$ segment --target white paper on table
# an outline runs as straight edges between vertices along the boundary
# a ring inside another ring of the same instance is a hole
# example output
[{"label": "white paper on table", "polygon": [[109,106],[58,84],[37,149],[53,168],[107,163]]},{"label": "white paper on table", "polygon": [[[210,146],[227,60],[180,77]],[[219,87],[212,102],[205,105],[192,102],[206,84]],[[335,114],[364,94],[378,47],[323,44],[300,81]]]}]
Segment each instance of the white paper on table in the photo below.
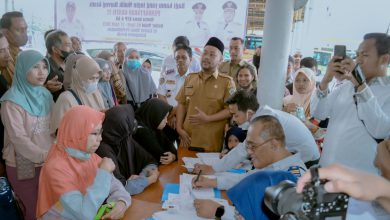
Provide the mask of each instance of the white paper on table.
[{"label": "white paper on table", "polygon": [[214,189],[212,188],[207,188],[193,189],[192,184],[192,179],[197,175],[183,174],[181,175],[180,176],[180,188],[179,192],[181,196],[186,196],[193,199],[205,199],[214,198],[215,196]]},{"label": "white paper on table", "polygon": [[162,205],[162,209],[168,209],[173,206],[175,207],[176,206],[180,203],[181,198],[179,194],[169,193],[168,194],[168,199],[164,201]]},{"label": "white paper on table", "polygon": [[183,157],[182,159],[185,164],[185,167],[192,168],[194,168],[194,166],[196,163],[203,164],[203,161],[199,158]]},{"label": "white paper on table", "polygon": [[[198,217],[196,214],[196,211],[193,205],[188,202],[189,201],[184,198],[180,198],[181,196],[178,197],[174,196],[172,197],[176,203],[177,204],[173,204],[178,208],[174,209],[171,209],[167,211],[163,211],[157,212],[153,214],[153,218],[156,220],[174,220],[178,219],[183,220],[181,219],[192,220],[204,220],[205,218]],[[221,218],[224,220],[233,220],[234,218],[234,209],[233,207],[229,205],[227,201],[223,199],[217,199],[213,198],[212,200],[213,200],[219,203],[225,207],[225,213],[223,217]],[[176,199],[179,198],[181,199]]]},{"label": "white paper on table", "polygon": [[[202,156],[201,154],[201,158],[199,158],[183,157],[182,159],[185,165],[183,166],[185,167],[190,171],[188,172],[192,172],[192,170],[197,163],[200,164],[204,164],[211,165],[211,166],[218,162],[220,160],[219,157],[220,156]],[[203,153],[204,155],[207,154],[214,154],[212,153]]]},{"label": "white paper on table", "polygon": [[212,166],[217,163],[220,159],[218,158],[203,158],[201,159],[204,165],[205,164]]},{"label": "white paper on table", "polygon": [[220,153],[197,153],[196,155],[197,157],[202,159],[207,158],[212,158],[219,159],[220,157]]}]

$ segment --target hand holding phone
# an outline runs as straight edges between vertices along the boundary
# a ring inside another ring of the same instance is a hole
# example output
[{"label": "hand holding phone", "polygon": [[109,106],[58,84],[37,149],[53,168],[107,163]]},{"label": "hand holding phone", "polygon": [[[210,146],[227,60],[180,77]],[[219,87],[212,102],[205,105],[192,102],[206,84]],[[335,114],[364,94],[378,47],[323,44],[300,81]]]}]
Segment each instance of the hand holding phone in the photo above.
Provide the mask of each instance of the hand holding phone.
[{"label": "hand holding phone", "polygon": [[365,76],[362,70],[359,65],[355,65],[357,66],[353,69],[351,73],[352,75],[358,83],[360,85],[361,85],[366,81]]},{"label": "hand holding phone", "polygon": [[334,48],[334,56],[340,57],[342,58],[335,61],[336,62],[341,62],[346,56],[346,46],[344,45],[335,45]]}]

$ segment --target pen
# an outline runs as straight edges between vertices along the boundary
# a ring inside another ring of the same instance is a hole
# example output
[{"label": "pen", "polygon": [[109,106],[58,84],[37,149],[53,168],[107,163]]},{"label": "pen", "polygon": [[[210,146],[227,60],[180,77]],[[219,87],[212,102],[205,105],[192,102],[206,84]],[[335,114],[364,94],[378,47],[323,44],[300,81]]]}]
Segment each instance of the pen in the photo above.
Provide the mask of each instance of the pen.
[{"label": "pen", "polygon": [[196,178],[194,182],[195,183],[199,180],[202,170],[200,170],[199,173],[198,173]]}]

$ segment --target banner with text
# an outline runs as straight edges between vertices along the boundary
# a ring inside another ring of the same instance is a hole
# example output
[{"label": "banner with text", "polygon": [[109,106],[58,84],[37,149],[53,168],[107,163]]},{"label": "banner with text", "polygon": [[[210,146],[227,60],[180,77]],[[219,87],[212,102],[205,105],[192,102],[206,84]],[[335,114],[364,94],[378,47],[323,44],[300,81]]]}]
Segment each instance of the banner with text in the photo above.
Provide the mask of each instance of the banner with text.
[{"label": "banner with text", "polygon": [[121,41],[133,43],[160,44],[171,44],[176,36],[183,35],[188,37],[192,46],[197,47],[203,47],[206,42],[210,37],[215,36],[220,38],[227,47],[232,37],[239,37],[244,38],[246,31],[246,20],[248,4],[248,0],[214,0],[210,1],[188,0],[142,0],[136,1],[100,0],[56,0],[55,7],[55,24],[56,28],[63,30],[71,36],[77,36],[84,41],[107,42],[114,42]]}]

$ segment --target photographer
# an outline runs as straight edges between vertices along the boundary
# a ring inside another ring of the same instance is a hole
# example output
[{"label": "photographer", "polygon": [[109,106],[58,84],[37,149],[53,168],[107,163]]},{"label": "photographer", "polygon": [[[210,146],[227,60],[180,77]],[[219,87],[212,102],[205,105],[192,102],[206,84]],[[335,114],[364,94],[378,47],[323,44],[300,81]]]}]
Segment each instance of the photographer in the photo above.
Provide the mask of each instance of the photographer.
[{"label": "photographer", "polygon": [[[320,179],[326,179],[327,181],[324,186],[326,191],[331,192],[342,192],[347,194],[355,199],[350,201],[349,205],[348,214],[349,219],[353,219],[350,217],[356,215],[358,216],[365,215],[365,217],[372,216],[376,219],[386,219],[382,217],[389,217],[390,209],[390,144],[390,140],[382,141],[378,146],[378,152],[375,160],[375,164],[381,171],[383,177],[373,175],[368,173],[355,170],[336,164],[326,167],[318,169]],[[388,213],[381,213],[380,210],[373,208],[371,203],[363,203],[359,206],[359,210],[353,211],[354,207],[350,204],[357,203],[356,200],[373,201],[379,203]],[[301,194],[305,184],[310,181],[311,176],[309,171],[298,180],[297,188],[297,192]]]},{"label": "photographer", "polygon": [[[364,35],[364,40],[360,45],[357,53],[356,64],[351,58],[333,57],[328,66],[327,71],[316,92],[312,97],[311,104],[312,117],[322,120],[330,118],[324,143],[322,155],[320,161],[320,165],[325,166],[335,163],[340,163],[358,169],[373,173],[377,173],[377,169],[373,166],[377,143],[377,139],[384,139],[390,132],[390,77],[387,76],[387,69],[390,59],[390,36],[380,33],[373,33]],[[339,88],[329,94],[328,85],[336,75],[339,79],[348,79]],[[356,80],[356,77],[351,74],[359,71],[353,71],[358,64],[363,74],[362,80]]]}]

